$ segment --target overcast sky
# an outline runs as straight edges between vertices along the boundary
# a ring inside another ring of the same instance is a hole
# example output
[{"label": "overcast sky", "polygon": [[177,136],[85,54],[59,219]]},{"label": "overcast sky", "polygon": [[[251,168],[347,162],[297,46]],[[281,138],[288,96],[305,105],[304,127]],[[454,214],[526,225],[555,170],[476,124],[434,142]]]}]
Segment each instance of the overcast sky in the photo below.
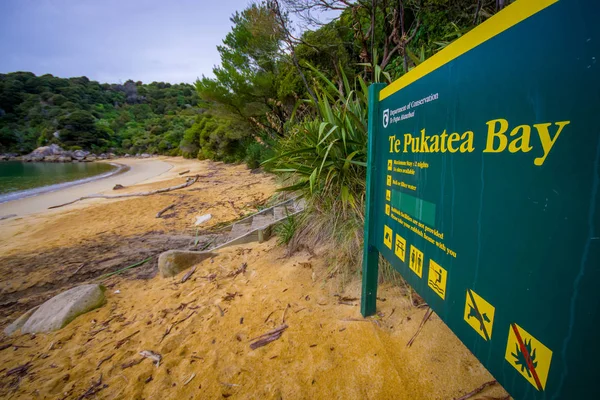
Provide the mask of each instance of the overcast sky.
[{"label": "overcast sky", "polygon": [[61,77],[86,76],[93,80],[112,83],[124,82],[128,79],[145,82],[162,81],[174,83],[185,82],[191,83],[203,75],[212,76],[212,67],[220,62],[216,48],[231,28],[230,16],[237,10],[241,11],[249,4],[249,0],[0,0],[0,73],[19,71],[30,71],[38,75],[49,73]]}]

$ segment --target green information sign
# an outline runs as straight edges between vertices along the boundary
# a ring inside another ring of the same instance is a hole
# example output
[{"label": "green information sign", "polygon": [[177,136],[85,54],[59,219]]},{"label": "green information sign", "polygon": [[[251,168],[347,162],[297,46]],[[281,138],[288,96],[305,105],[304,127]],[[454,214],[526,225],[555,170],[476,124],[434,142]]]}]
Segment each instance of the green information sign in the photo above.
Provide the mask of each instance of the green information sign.
[{"label": "green information sign", "polygon": [[363,316],[374,314],[376,303],[378,257],[380,253],[391,263],[493,375],[516,399],[600,399],[597,363],[600,359],[600,198],[600,20],[600,2],[593,0],[518,0],[389,86],[377,84],[370,87],[369,152],[362,308]]}]

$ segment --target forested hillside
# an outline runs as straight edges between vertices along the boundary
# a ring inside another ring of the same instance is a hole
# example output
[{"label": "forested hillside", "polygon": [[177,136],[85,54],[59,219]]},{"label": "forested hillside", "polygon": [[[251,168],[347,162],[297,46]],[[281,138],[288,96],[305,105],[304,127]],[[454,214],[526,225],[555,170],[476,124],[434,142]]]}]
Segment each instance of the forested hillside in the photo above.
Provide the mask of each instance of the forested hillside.
[{"label": "forested hillside", "polygon": [[[94,82],[84,77],[63,79],[48,75],[37,77],[27,71],[0,75],[0,152],[27,153],[38,146],[56,143],[68,149],[81,148],[97,152],[169,154],[234,162],[245,160],[253,169],[269,158],[265,165],[291,174],[296,189],[307,185],[313,193],[320,193],[320,187],[335,188],[332,179],[340,179],[342,198],[352,203],[362,188],[346,175],[353,172],[358,181],[363,180],[366,155],[366,87],[373,82],[388,82],[401,76],[510,3],[505,0],[263,0],[253,3],[231,17],[232,28],[218,48],[222,62],[213,69],[213,77],[204,76],[193,85],[183,84],[127,82],[121,85]],[[325,12],[336,17],[331,21],[321,20]]]},{"label": "forested hillside", "polygon": [[122,153],[155,153],[178,155],[179,145],[185,130],[193,124],[195,117],[204,111],[198,107],[199,98],[193,86],[189,84],[147,83],[128,81],[123,84],[101,84],[84,77],[64,79],[49,75],[37,76],[28,72],[16,72],[7,74],[0,74],[0,152],[28,153],[37,147],[55,143],[68,150],[83,149],[99,153],[110,151]]}]

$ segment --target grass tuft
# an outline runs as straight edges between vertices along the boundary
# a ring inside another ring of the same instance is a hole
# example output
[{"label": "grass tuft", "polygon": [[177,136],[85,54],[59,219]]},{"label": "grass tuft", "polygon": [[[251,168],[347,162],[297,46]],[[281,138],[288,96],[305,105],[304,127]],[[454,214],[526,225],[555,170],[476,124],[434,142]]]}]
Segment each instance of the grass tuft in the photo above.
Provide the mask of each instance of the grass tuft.
[{"label": "grass tuft", "polygon": [[295,234],[298,226],[298,218],[294,215],[289,215],[286,219],[277,224],[275,228],[275,232],[278,237],[278,245],[287,245],[291,241]]}]

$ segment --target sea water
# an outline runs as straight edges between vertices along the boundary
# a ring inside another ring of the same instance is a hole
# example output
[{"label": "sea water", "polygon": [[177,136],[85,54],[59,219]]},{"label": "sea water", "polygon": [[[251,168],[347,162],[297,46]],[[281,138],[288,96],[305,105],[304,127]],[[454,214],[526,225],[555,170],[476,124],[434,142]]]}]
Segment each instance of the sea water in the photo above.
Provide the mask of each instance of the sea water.
[{"label": "sea water", "polygon": [[105,177],[113,174],[120,168],[116,165],[107,163],[53,163],[8,161],[0,163],[0,203],[51,191]]}]

